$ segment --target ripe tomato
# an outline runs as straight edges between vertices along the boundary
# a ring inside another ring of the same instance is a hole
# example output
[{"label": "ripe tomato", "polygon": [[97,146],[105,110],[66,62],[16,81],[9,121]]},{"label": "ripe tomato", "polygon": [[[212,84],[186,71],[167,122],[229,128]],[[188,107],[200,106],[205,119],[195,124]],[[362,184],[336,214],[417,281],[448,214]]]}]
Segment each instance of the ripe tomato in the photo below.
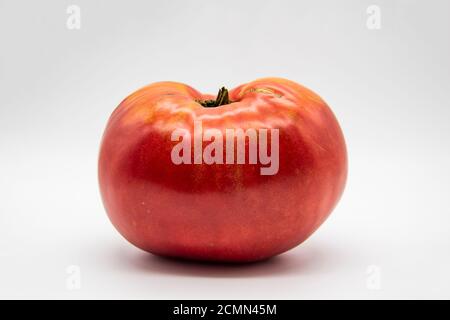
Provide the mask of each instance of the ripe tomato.
[{"label": "ripe tomato", "polygon": [[111,115],[102,139],[99,161],[99,181],[103,202],[110,219],[119,232],[131,243],[144,250],[159,255],[202,260],[243,262],[265,259],[295,247],[309,237],[324,221],[335,206],[343,191],[347,174],[347,154],[343,135],[335,117],[327,105],[319,96],[302,86],[286,79],[264,78],[239,86],[232,90],[221,89],[217,97],[202,94],[187,85],[174,82],[159,82],[140,89],[125,99]]}]

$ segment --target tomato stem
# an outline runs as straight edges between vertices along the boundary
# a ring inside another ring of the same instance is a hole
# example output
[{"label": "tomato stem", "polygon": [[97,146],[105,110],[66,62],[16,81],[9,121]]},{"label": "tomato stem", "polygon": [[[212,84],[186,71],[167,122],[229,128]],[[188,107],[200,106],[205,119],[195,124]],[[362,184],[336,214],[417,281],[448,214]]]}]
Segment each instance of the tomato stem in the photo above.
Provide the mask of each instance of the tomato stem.
[{"label": "tomato stem", "polygon": [[219,91],[217,95],[216,100],[198,100],[197,102],[201,104],[202,106],[207,108],[212,107],[216,107],[228,104],[232,102],[229,98],[228,90],[224,87],[222,87]]}]

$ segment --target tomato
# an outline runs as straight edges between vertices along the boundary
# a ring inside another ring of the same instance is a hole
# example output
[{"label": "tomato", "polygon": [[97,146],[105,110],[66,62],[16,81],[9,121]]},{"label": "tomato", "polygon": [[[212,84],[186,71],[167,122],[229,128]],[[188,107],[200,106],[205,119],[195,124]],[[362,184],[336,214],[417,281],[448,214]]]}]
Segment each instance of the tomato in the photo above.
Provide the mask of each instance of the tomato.
[{"label": "tomato", "polygon": [[344,189],[347,173],[347,156],[344,138],[337,120],[325,102],[310,90],[289,80],[278,78],[263,78],[237,87],[229,91],[221,89],[217,97],[202,94],[188,85],[174,82],[158,82],[140,89],[123,100],[110,117],[102,139],[99,158],[99,182],[103,202],[111,222],[126,239],[137,247],[157,255],[199,260],[238,262],[262,260],[284,252],[303,242],[322,224],[337,203]]}]

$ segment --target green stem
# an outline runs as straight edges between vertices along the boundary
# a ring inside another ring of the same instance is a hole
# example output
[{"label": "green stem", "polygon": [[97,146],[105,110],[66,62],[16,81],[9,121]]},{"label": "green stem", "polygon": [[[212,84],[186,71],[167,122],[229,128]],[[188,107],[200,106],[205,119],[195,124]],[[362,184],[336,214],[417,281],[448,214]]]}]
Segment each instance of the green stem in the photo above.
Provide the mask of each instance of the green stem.
[{"label": "green stem", "polygon": [[217,95],[216,100],[210,100],[196,101],[199,103],[204,107],[208,108],[211,107],[216,107],[228,104],[232,102],[229,98],[228,90],[224,87],[222,87],[219,91]]}]

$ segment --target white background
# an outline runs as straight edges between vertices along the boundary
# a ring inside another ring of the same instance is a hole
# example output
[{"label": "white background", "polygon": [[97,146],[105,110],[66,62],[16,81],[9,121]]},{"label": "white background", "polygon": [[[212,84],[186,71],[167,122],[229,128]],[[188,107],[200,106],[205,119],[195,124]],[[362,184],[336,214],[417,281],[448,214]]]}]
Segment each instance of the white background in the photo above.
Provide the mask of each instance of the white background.
[{"label": "white background", "polygon": [[[193,298],[299,299],[304,298],[450,298],[450,168],[450,61],[450,3],[446,1],[331,1],[208,1],[204,0],[176,1],[24,1],[0,0],[0,298]],[[117,233],[108,220],[100,200],[97,182],[97,159],[99,143],[108,116],[123,98],[140,87],[154,81],[171,80],[187,83],[201,91],[215,93],[220,86],[232,87],[264,76],[280,76],[299,82],[319,93],[330,105],[340,122],[347,140],[349,155],[349,179],[343,198],[328,220],[307,242],[285,254],[263,263],[241,266],[228,266],[185,263],[154,257],[131,246]],[[381,8],[381,30],[368,30],[366,9],[373,3]],[[68,30],[66,8],[72,4],[81,7],[81,30]],[[81,287],[70,291],[70,265],[76,265],[81,273]]]}]

